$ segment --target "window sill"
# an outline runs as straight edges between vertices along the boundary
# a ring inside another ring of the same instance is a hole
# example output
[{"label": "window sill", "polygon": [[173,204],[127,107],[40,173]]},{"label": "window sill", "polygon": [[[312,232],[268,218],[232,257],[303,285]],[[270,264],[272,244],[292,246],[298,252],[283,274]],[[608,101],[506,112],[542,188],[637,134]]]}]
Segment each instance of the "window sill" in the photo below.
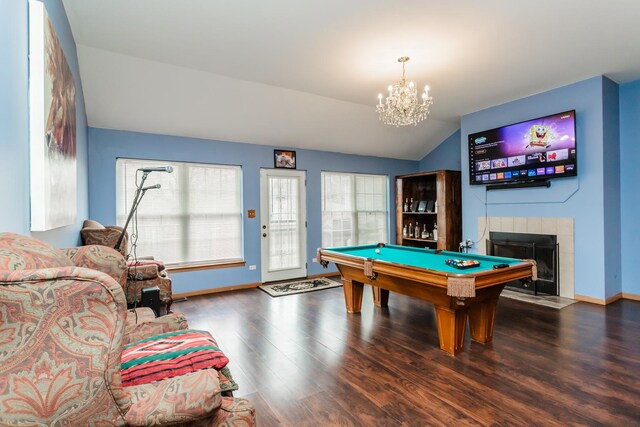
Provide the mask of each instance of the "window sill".
[{"label": "window sill", "polygon": [[244,260],[238,260],[236,261],[209,262],[194,264],[182,264],[170,265],[166,266],[166,270],[171,273],[187,272],[194,271],[224,268],[244,267],[246,263]]}]

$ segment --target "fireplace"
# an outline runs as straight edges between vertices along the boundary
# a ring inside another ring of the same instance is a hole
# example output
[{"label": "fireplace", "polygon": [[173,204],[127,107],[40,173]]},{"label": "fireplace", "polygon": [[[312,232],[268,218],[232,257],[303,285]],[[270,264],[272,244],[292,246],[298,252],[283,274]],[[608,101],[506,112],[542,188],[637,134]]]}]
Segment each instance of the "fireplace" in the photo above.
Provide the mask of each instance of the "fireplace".
[{"label": "fireplace", "polygon": [[575,298],[574,261],[575,257],[574,232],[574,219],[569,217],[488,217],[482,216],[478,218],[477,231],[477,250],[479,254],[486,254],[487,246],[486,241],[490,236],[490,232],[524,233],[530,234],[556,235],[558,248],[558,291],[560,297]]},{"label": "fireplace", "polygon": [[535,294],[559,295],[559,252],[557,239],[555,235],[491,231],[486,242],[486,253],[489,255],[520,259],[531,259],[536,261],[537,265],[538,281],[514,281],[507,283],[505,287],[520,291],[529,292]]}]

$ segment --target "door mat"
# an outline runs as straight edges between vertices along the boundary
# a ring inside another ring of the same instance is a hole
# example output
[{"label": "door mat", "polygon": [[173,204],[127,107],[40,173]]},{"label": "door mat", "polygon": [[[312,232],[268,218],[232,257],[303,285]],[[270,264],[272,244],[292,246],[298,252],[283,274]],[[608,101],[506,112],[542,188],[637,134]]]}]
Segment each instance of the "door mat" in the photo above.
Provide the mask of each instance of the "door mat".
[{"label": "door mat", "polygon": [[297,294],[332,288],[342,286],[342,283],[325,278],[319,278],[313,279],[271,284],[264,284],[257,287],[260,289],[269,294],[270,296],[275,297]]},{"label": "door mat", "polygon": [[577,302],[576,300],[557,296],[552,296],[540,295],[536,296],[515,291],[504,289],[500,295],[500,296],[520,301],[527,302],[552,308],[561,309]]}]

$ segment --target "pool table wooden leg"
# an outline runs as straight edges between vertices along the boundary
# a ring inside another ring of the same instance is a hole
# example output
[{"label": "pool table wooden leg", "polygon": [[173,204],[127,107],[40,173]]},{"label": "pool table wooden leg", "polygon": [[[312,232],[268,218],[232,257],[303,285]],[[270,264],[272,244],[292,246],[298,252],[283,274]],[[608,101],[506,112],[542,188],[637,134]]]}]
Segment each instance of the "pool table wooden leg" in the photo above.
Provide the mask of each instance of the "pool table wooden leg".
[{"label": "pool table wooden leg", "polygon": [[389,290],[383,289],[372,285],[373,300],[375,305],[381,307],[388,307],[389,294]]},{"label": "pool table wooden leg", "polygon": [[447,307],[435,306],[439,340],[441,349],[453,355],[461,351],[463,347],[466,327],[467,309],[453,310]]},{"label": "pool table wooden leg", "polygon": [[469,322],[472,340],[483,343],[489,343],[492,339],[496,317],[496,309],[498,298],[496,297],[483,302],[472,305],[469,309]]},{"label": "pool table wooden leg", "polygon": [[345,298],[346,308],[348,313],[358,313],[361,311],[363,292],[363,283],[343,278],[342,279],[343,287]]}]

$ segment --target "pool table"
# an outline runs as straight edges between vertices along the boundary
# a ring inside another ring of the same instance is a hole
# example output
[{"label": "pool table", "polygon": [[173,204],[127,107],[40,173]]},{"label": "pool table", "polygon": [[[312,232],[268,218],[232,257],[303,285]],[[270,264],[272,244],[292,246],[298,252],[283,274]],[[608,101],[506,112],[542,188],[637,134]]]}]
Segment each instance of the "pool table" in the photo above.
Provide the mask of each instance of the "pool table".
[{"label": "pool table", "polygon": [[[379,244],[322,249],[318,249],[318,261],[326,268],[331,261],[335,263],[342,277],[347,313],[357,313],[361,312],[363,283],[372,284],[374,304],[381,307],[387,307],[390,290],[430,302],[434,305],[436,315],[440,348],[453,355],[461,351],[463,347],[467,318],[468,316],[472,340],[484,343],[491,342],[495,322],[497,301],[505,283],[514,280],[531,278],[535,281],[536,269],[534,261],[399,246]],[[479,261],[479,265],[469,268],[459,269],[446,263],[447,259]]]}]

